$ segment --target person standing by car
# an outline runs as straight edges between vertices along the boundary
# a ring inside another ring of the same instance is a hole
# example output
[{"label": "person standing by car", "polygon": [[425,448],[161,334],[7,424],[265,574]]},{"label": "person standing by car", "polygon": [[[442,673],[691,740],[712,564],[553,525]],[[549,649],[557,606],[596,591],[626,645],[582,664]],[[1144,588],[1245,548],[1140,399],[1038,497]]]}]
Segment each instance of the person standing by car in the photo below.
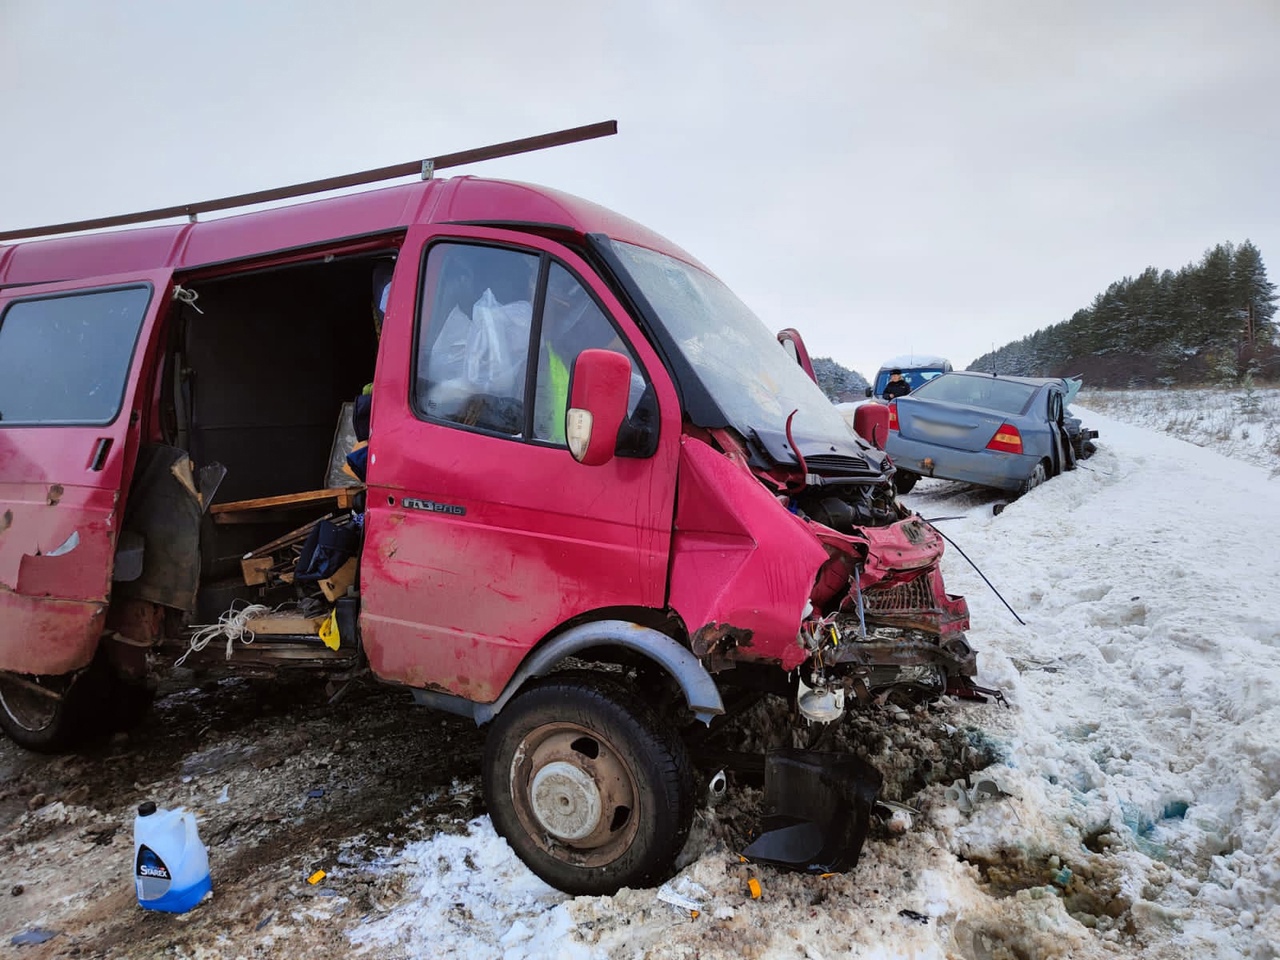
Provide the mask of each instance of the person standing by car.
[{"label": "person standing by car", "polygon": [[892,401],[911,392],[911,387],[903,377],[901,369],[895,368],[891,372],[889,381],[886,385],[882,395],[885,400]]}]

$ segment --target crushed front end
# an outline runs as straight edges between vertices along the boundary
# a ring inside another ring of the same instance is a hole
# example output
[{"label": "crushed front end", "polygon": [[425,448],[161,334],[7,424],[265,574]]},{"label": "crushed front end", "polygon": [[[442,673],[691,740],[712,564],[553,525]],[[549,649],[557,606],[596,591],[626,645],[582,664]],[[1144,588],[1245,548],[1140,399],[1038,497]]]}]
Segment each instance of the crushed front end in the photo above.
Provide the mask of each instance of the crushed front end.
[{"label": "crushed front end", "polygon": [[940,534],[923,519],[910,514],[886,526],[859,528],[848,532],[814,531],[829,553],[811,599],[814,610],[801,622],[799,642],[811,651],[806,682],[816,690],[838,687],[860,704],[878,699],[905,698],[916,701],[932,699],[947,691],[961,693],[972,688],[977,656],[967,642],[968,608],[963,597],[946,593],[940,566],[945,544]]},{"label": "crushed front end", "polygon": [[[976,654],[967,642],[968,610],[965,599],[946,592],[940,565],[946,543],[938,531],[896,499],[890,462],[874,450],[862,457],[800,458],[800,469],[782,462],[761,463],[760,451],[729,430],[684,438],[671,589],[672,604],[691,627],[692,649],[724,687],[761,680],[762,668],[774,667],[778,691],[791,697],[793,721],[801,728],[838,722],[851,707],[929,702],[945,693],[975,695]],[[844,869],[856,865],[881,785],[880,773],[853,754],[786,748],[765,757],[765,819],[758,837],[745,852],[749,858],[809,872]]]}]

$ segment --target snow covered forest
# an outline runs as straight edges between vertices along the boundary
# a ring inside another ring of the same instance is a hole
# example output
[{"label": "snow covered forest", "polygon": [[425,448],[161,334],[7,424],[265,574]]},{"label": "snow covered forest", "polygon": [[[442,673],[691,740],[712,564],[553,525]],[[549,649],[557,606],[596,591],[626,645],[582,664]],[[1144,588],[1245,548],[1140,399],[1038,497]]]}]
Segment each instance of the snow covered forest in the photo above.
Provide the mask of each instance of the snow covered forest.
[{"label": "snow covered forest", "polygon": [[1028,376],[1081,376],[1092,386],[1129,387],[1235,381],[1242,378],[1280,380],[1280,348],[1276,343],[1276,285],[1269,280],[1260,250],[1248,239],[1241,244],[1223,243],[1208,249],[1199,261],[1175,271],[1149,267],[1138,276],[1119,279],[1069,318],[977,358],[968,369]]},{"label": "snow covered forest", "polygon": [[848,402],[859,401],[865,398],[865,389],[869,384],[867,379],[858,372],[846,368],[831,358],[825,357],[817,357],[812,361],[817,381],[826,396],[834,402]]}]

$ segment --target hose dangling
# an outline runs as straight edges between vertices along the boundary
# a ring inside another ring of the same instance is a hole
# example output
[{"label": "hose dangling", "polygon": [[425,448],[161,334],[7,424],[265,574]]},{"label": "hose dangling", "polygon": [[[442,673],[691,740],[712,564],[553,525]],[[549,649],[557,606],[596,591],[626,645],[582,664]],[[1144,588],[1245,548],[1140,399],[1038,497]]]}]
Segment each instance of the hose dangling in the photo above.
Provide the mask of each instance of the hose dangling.
[{"label": "hose dangling", "polygon": [[[979,568],[950,537],[934,526],[934,520],[923,520],[958,551],[963,558],[967,561],[1012,614],[1019,624],[1026,626],[1025,622],[1005,599],[986,576]],[[956,517],[946,517],[944,518],[936,518],[937,521],[962,518]]]}]

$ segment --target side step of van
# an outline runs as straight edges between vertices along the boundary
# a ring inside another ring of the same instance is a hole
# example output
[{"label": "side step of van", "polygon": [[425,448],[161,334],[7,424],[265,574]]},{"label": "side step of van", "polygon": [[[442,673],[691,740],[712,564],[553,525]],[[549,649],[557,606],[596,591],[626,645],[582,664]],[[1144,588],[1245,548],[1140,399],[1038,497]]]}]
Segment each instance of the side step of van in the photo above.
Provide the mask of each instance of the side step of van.
[{"label": "side step of van", "polygon": [[176,666],[180,659],[183,667],[243,676],[272,677],[282,670],[307,670],[326,675],[346,672],[363,665],[363,654],[357,645],[343,646],[334,651],[313,635],[272,635],[255,637],[252,642],[233,641],[231,655],[227,657],[227,640],[218,637],[199,650],[191,650],[188,638],[168,640],[155,648],[156,665],[162,668]]}]

